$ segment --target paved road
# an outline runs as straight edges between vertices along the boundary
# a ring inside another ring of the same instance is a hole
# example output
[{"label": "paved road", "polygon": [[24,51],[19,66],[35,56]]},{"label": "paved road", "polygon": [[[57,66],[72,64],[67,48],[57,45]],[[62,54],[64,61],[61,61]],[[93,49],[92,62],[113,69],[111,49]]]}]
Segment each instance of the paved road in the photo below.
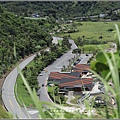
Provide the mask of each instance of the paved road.
[{"label": "paved road", "polygon": [[[13,115],[16,115],[20,118],[28,118],[28,117],[24,109],[19,106],[16,100],[14,92],[14,88],[17,76],[18,75],[17,68],[15,68],[6,78],[3,85],[2,90],[3,88],[2,93],[2,98],[5,106],[9,112],[13,113]],[[31,61],[32,61],[35,56],[36,55],[34,55],[30,57],[26,59],[26,60],[19,64],[20,69],[22,69]],[[35,116],[33,115],[30,116],[33,118],[35,118]],[[27,110],[30,111],[31,111],[31,109]]]},{"label": "paved road", "polygon": [[[62,65],[66,65],[66,67],[69,63],[68,64],[68,59],[75,57],[74,56],[74,54],[72,54],[72,50],[76,48],[77,48],[77,47],[74,42],[73,40],[69,40],[70,43],[72,43],[71,50],[66,53],[55,61],[54,62],[54,63],[50,65],[45,68],[46,69],[49,71],[46,73],[43,71],[42,72],[43,76],[38,76],[38,79],[40,87],[41,87],[39,91],[40,97],[40,99],[41,101],[52,102],[51,99],[50,99],[46,89],[48,89],[44,86],[43,88],[42,85],[42,84],[46,85],[47,84],[47,80],[49,76],[50,72],[60,72],[62,67],[64,66]],[[59,39],[61,39],[57,37],[57,41]]]},{"label": "paved road", "polygon": [[88,54],[88,56],[85,55],[87,54],[81,54],[80,58],[81,56],[83,59],[78,63],[81,64],[87,64],[87,62],[89,59],[90,58],[94,55],[92,54]]}]

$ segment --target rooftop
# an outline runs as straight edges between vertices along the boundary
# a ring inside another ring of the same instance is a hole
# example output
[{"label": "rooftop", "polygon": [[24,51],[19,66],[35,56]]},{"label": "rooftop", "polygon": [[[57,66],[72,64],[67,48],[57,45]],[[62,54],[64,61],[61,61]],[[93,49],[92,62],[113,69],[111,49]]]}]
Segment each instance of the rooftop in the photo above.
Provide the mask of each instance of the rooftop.
[{"label": "rooftop", "polygon": [[[89,71],[88,68],[89,70],[90,66],[85,64],[77,64],[74,68],[73,72],[69,73],[52,72],[50,73],[49,78],[50,79],[56,80],[60,80],[60,82],[59,86],[62,87],[76,87],[86,85],[90,86],[92,84],[93,80],[92,75]],[[87,74],[82,74],[84,72]]]},{"label": "rooftop", "polygon": [[60,82],[59,86],[62,87],[69,86],[73,86],[77,85],[82,86],[88,84],[92,84],[93,79],[91,78],[75,79],[71,79],[63,78]]},{"label": "rooftop", "polygon": [[60,79],[61,80],[63,78],[70,78],[70,79],[74,78],[78,78],[78,77],[80,73],[75,72],[69,73],[63,73],[55,72],[51,72],[49,76],[49,79]]}]

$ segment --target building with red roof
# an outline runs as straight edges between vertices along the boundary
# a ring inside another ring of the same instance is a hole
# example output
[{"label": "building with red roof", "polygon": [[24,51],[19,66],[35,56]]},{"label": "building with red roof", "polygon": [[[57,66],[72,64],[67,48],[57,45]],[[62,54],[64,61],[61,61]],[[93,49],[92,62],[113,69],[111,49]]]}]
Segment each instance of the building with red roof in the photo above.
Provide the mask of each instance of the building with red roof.
[{"label": "building with red roof", "polygon": [[73,68],[72,72],[68,73],[58,72],[51,72],[49,76],[48,83],[51,83],[58,84],[60,88],[60,91],[66,91],[73,90],[75,92],[82,92],[82,91],[84,87],[86,90],[91,90],[93,86],[92,84],[93,82],[93,78],[91,76],[90,71],[89,73],[90,66],[85,64],[78,64]]}]

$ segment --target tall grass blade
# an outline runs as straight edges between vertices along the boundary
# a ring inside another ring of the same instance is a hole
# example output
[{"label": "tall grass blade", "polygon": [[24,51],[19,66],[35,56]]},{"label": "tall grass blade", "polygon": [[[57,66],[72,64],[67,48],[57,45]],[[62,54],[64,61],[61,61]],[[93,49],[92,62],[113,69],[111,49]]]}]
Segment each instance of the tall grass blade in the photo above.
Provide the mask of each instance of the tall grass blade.
[{"label": "tall grass blade", "polygon": [[46,118],[46,117],[42,109],[42,107],[38,98],[34,89],[33,93],[29,85],[23,75],[19,68],[18,67],[20,74],[20,75],[29,93],[36,107],[39,112],[39,114],[40,116],[38,117],[42,118]]},{"label": "tall grass blade", "polygon": [[117,24],[115,24],[116,31],[118,39],[117,46],[118,52],[120,57],[120,34],[119,29]]},{"label": "tall grass blade", "polygon": [[16,51],[15,41],[14,43],[14,56],[16,61],[17,57],[16,54],[17,56]]}]

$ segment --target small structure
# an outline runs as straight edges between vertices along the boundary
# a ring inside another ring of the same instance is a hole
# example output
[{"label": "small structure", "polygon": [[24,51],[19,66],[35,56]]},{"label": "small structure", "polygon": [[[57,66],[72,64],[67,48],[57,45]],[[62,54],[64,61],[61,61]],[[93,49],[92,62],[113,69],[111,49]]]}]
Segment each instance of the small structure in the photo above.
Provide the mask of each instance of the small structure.
[{"label": "small structure", "polygon": [[31,15],[33,16],[31,17],[37,18],[40,16],[36,13],[35,13]]},{"label": "small structure", "polygon": [[90,78],[86,78],[80,79],[82,78],[76,79],[70,79],[64,78],[60,81],[59,88],[60,86],[60,90],[61,88],[67,90],[71,90],[75,92],[79,92],[82,93],[83,89],[83,88],[88,91],[90,91],[92,88],[92,80],[94,79]]},{"label": "small structure", "polygon": [[68,20],[65,22],[69,24],[73,22],[72,20]]},{"label": "small structure", "polygon": [[106,16],[106,14],[99,14],[99,17],[102,18]]}]

